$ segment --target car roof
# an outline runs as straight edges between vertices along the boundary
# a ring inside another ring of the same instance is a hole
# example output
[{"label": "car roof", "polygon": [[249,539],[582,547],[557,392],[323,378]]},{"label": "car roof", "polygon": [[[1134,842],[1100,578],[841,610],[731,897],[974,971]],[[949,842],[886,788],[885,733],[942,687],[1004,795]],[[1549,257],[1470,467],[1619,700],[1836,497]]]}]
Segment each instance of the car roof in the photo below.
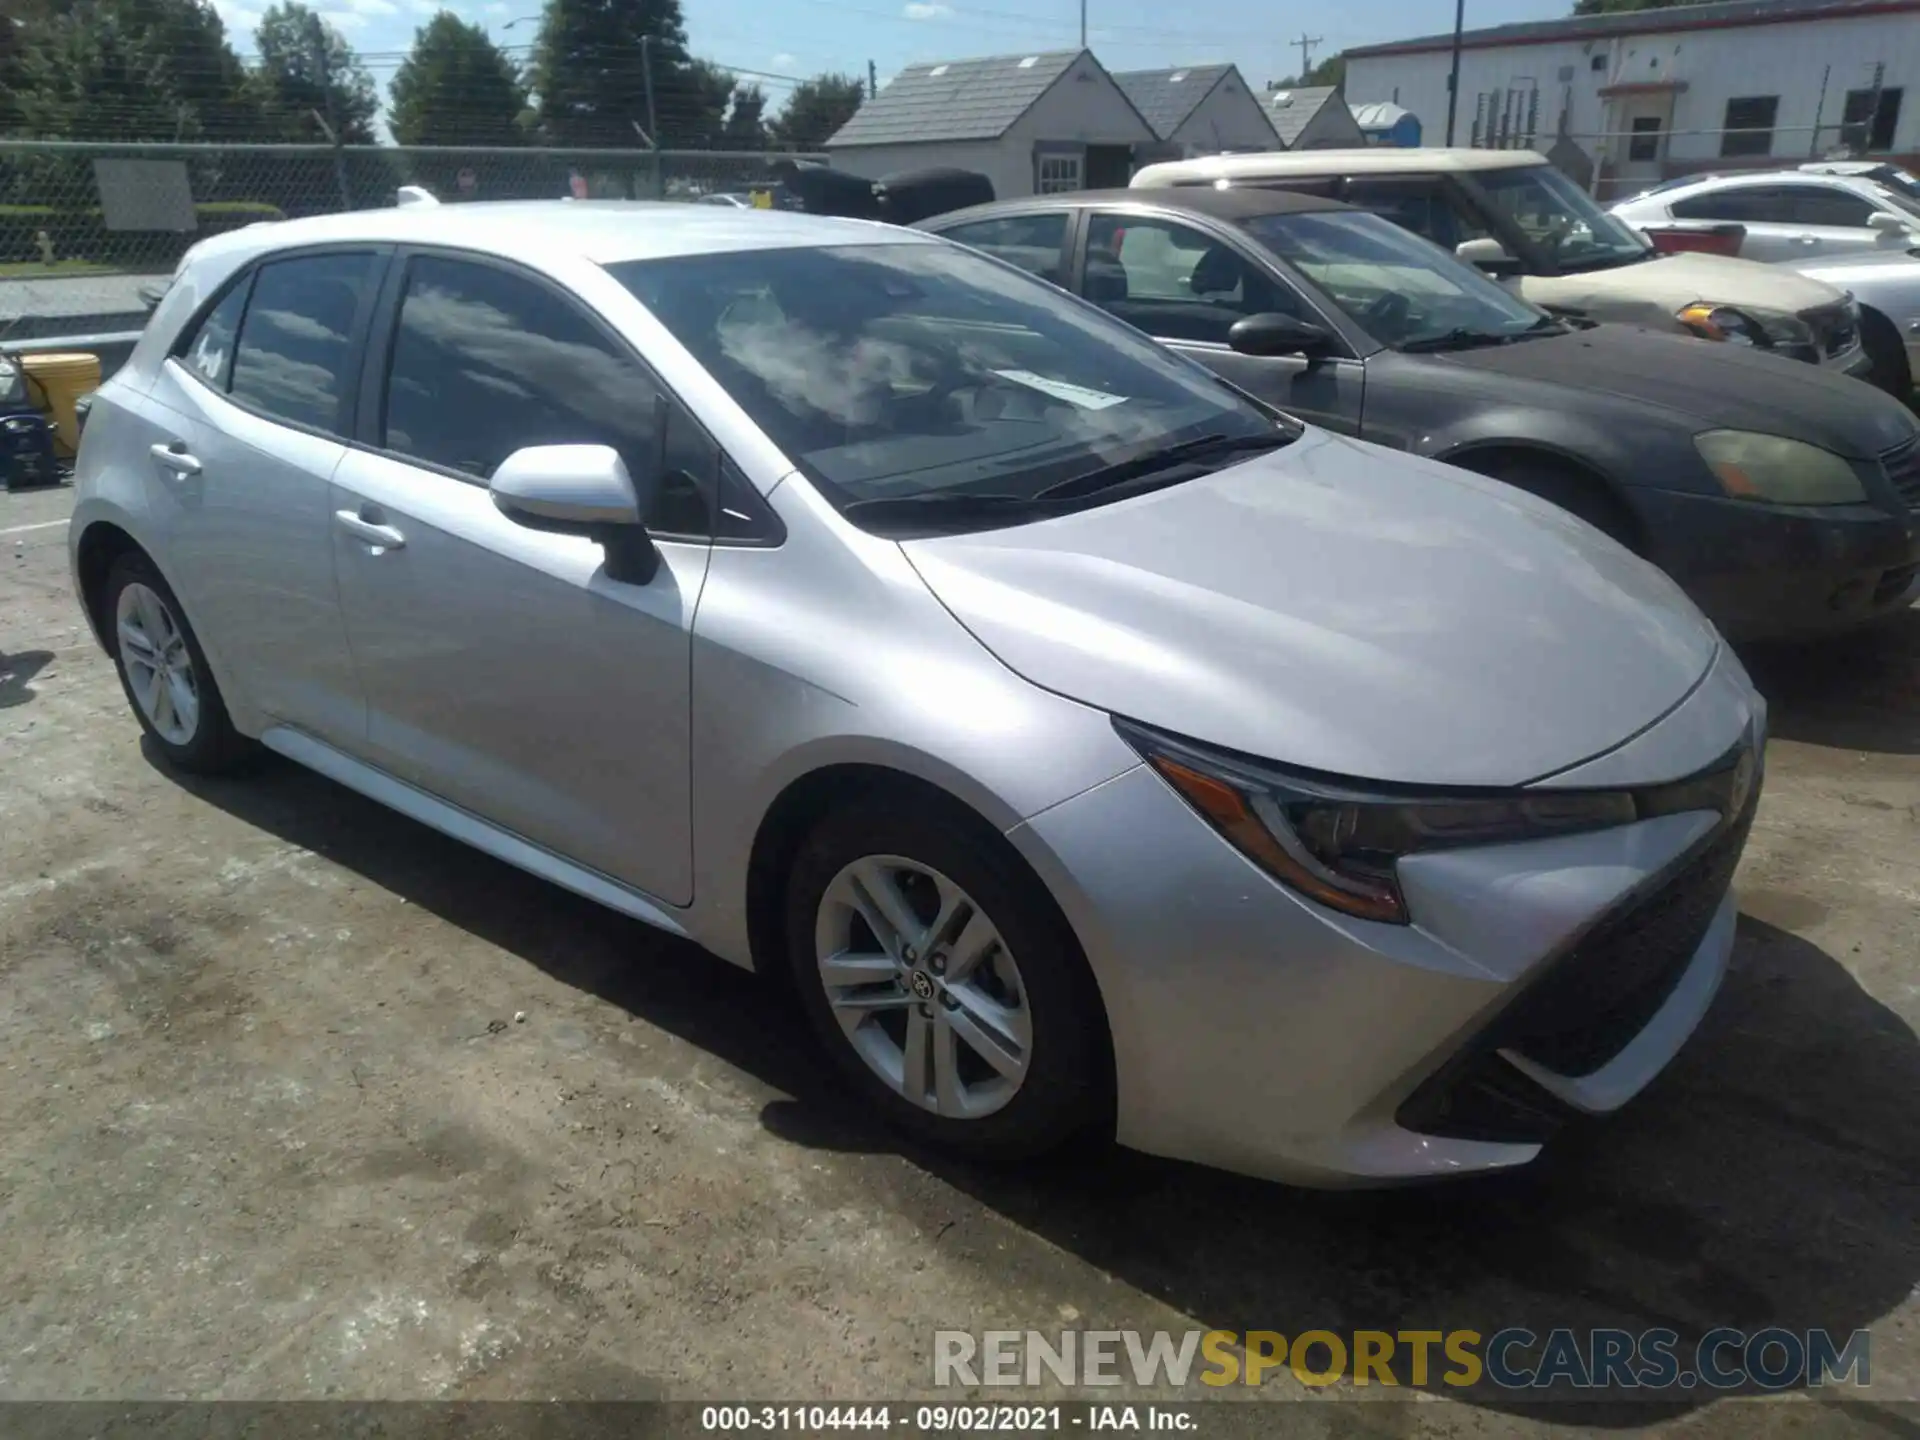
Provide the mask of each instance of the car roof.
[{"label": "car roof", "polygon": [[1164,162],[1144,167],[1132,180],[1136,188],[1152,188],[1206,180],[1252,181],[1299,175],[1390,173],[1453,173],[1517,168],[1549,164],[1547,157],[1531,150],[1489,150],[1462,148],[1413,149],[1380,147],[1364,149],[1335,149],[1211,156],[1181,161]]},{"label": "car roof", "polygon": [[439,244],[513,255],[569,253],[599,264],[726,251],[889,243],[930,243],[923,234],[881,223],[791,212],[672,202],[550,200],[419,205],[362,211],[253,225],[203,243],[200,255],[225,254],[235,250],[262,253],[298,246],[357,242]]},{"label": "car roof", "polygon": [[1353,210],[1357,208],[1320,196],[1288,191],[1238,187],[1194,187],[1145,193],[1138,189],[1114,189],[1070,192],[995,202],[935,216],[923,222],[929,228],[943,228],[963,218],[986,218],[1003,213],[1127,205],[1193,213],[1231,221],[1278,214]]}]

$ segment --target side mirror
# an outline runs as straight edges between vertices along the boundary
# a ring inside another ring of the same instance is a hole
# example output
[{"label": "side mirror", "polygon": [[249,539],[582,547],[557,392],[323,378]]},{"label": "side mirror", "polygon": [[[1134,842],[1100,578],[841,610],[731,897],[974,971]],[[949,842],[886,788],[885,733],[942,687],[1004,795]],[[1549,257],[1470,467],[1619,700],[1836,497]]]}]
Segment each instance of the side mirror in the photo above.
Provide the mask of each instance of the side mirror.
[{"label": "side mirror", "polygon": [[1873,213],[1869,218],[1868,228],[1883,235],[1904,236],[1920,227],[1910,220],[1889,212],[1882,211]]},{"label": "side mirror", "polygon": [[644,527],[643,518],[650,509],[659,478],[650,474],[637,484],[616,450],[602,445],[552,445],[521,448],[507,457],[492,475],[488,490],[497,508],[513,522],[540,531],[587,536],[603,546],[607,577],[627,583],[648,584],[659,566],[659,555]]},{"label": "side mirror", "polygon": [[1265,313],[1243,318],[1229,329],[1228,344],[1238,353],[1258,357],[1297,356],[1310,357],[1325,353],[1332,345],[1332,335],[1322,327],[1281,313]]},{"label": "side mirror", "polygon": [[1518,274],[1519,263],[1496,238],[1482,237],[1463,242],[1456,246],[1455,253],[1458,258],[1491,274],[1498,275]]}]

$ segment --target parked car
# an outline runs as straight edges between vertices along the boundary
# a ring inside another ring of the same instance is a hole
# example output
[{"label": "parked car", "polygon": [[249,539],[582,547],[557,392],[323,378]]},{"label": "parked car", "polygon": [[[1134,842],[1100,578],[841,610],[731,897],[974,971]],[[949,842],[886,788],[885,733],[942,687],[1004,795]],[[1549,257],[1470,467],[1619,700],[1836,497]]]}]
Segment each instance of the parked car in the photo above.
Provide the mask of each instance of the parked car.
[{"label": "parked car", "polygon": [[1881,251],[1838,255],[1819,259],[1788,262],[1791,269],[1852,294],[1861,310],[1863,339],[1874,365],[1873,382],[1914,405],[1916,381],[1920,381],[1920,254]]},{"label": "parked car", "polygon": [[540,202],[355,212],[205,242],[96,406],[81,456],[70,542],[77,592],[156,754],[189,771],[232,766],[255,740],[398,811],[745,966],[789,973],[800,1008],[854,1088],[913,1134],[975,1153],[1026,1155],[1083,1132],[1258,1175],[1331,1183],[1454,1175],[1526,1163],[1560,1117],[1614,1111],[1661,1070],[1700,1021],[1725,970],[1736,916],[1729,888],[1760,790],[1765,704],[1705,618],[1661,572],[1551,506],[1462,470],[1298,425],[1058,287],[929,235],[853,221],[695,206]]},{"label": "parked car", "polygon": [[1318,150],[1197,159],[1146,166],[1131,181],[1135,188],[1250,186],[1310,191],[1375,210],[1508,281],[1525,299],[1559,313],[1661,329],[1768,350],[1849,374],[1864,375],[1871,366],[1860,340],[1858,312],[1848,297],[1830,287],[1770,266],[1703,253],[1662,254],[1539,154],[1529,151],[1438,149],[1430,150]]},{"label": "parked car", "polygon": [[1736,222],[1745,227],[1740,257],[1767,263],[1864,251],[1920,249],[1920,201],[1867,176],[1784,170],[1694,176],[1668,183],[1614,205],[1612,214],[1642,230],[1676,221]]},{"label": "parked car", "polygon": [[1870,179],[1894,189],[1910,199],[1920,201],[1920,179],[1902,167],[1888,162],[1868,160],[1829,160],[1802,163],[1797,169],[1809,173],[1859,176]]},{"label": "parked car", "polygon": [[1801,637],[1865,623],[1907,606],[1920,594],[1920,425],[1900,404],[1852,380],[1730,345],[1706,351],[1682,338],[1625,327],[1558,321],[1428,242],[1379,216],[1310,195],[1236,188],[1087,192],[1005,202],[924,221],[923,227],[1044,275],[1209,367],[1252,394],[1315,424],[1474,470],[1558,504],[1664,567],[1732,638]]}]

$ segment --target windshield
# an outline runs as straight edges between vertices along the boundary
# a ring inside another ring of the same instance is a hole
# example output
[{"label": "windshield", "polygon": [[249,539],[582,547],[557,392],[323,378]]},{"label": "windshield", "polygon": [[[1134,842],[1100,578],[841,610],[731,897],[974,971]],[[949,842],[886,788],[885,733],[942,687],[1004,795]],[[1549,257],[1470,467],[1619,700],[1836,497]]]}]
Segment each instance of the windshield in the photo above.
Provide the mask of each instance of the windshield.
[{"label": "windshield", "polygon": [[1453,333],[1502,338],[1535,330],[1546,317],[1544,313],[1428,241],[1374,214],[1355,212],[1322,212],[1261,216],[1242,222],[1246,230],[1303,274],[1377,340],[1395,348],[1429,344]]},{"label": "windshield", "polygon": [[1892,180],[1882,178],[1872,185],[1875,196],[1892,209],[1920,218],[1920,183],[1913,182],[1909,176],[1907,188],[1898,188]]},{"label": "windshield", "polygon": [[1285,437],[1272,417],[1192,363],[1023,272],[942,243],[897,243],[843,247],[765,249],[620,263],[608,267],[696,357],[788,457],[837,505],[953,494],[1030,498],[1061,482],[1198,438]]},{"label": "windshield", "polygon": [[1628,225],[1608,214],[1578,185],[1552,165],[1479,171],[1470,176],[1496,212],[1505,216],[1561,271],[1578,271],[1634,262],[1648,257],[1653,251]]}]

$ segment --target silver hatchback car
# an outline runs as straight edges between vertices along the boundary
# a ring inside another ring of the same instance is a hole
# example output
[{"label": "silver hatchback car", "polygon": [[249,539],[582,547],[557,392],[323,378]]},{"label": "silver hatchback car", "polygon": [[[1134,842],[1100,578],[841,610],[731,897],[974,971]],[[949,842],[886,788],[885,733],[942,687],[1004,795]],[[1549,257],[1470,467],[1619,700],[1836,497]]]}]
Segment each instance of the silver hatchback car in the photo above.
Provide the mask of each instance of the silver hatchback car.
[{"label": "silver hatchback car", "polygon": [[1736,913],[1729,887],[1759,792],[1765,709],[1739,664],[1672,582],[1590,528],[1494,481],[1299,426],[1079,300],[1000,262],[921,233],[813,216],[579,202],[400,208],[242,230],[195,247],[127,365],[97,394],[80,457],[71,551],[78,592],[154,747],[185,770],[233,766],[259,744],[517,865],[753,968],[779,972],[854,1088],[918,1136],[978,1154],[1019,1157],[1099,1132],[1141,1149],[1302,1183],[1355,1184],[1520,1165],[1562,1120],[1623,1105],[1671,1059],[1707,1009],[1728,959]]}]

